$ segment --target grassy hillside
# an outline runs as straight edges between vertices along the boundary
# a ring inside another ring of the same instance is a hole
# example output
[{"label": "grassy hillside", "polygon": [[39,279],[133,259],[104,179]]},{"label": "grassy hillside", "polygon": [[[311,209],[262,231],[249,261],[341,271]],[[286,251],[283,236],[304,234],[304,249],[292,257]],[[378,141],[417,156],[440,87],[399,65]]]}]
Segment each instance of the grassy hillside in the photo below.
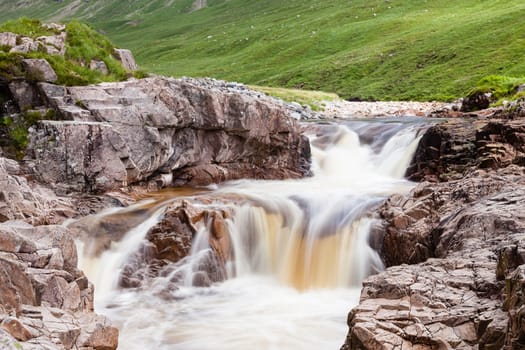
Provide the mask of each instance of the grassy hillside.
[{"label": "grassy hillside", "polygon": [[131,49],[142,67],[153,72],[170,75],[208,76],[258,85],[281,86],[336,92],[344,98],[383,99],[449,100],[464,95],[488,75],[516,77],[511,79],[498,77],[490,80],[523,82],[525,74],[525,2],[521,0],[332,0],[317,1],[311,0],[267,1],[249,0],[209,0],[206,8],[192,12],[193,0],[130,0],[82,1],[78,0],[17,2],[0,0],[0,21],[23,15],[57,20],[74,17],[87,21],[110,37],[117,45]]}]

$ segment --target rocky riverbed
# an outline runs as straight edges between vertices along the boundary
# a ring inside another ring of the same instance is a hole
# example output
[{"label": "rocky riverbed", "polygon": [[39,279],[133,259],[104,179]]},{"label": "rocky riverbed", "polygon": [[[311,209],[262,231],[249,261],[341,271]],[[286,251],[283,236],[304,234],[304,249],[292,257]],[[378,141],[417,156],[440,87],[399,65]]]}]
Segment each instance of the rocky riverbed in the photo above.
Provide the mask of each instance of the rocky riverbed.
[{"label": "rocky riverbed", "polygon": [[[79,269],[73,238],[86,234],[81,224],[62,226],[67,219],[77,219],[109,207],[134,203],[133,192],[142,193],[174,185],[202,185],[240,178],[275,179],[304,177],[310,174],[310,146],[297,119],[319,118],[311,112],[247,89],[243,85],[212,80],[153,78],[83,87],[65,87],[46,82],[15,81],[2,86],[12,97],[4,113],[21,114],[28,108],[41,114],[42,120],[30,127],[30,140],[22,161],[12,160],[10,150],[0,151],[0,259],[0,346],[14,350],[20,343],[24,349],[116,349],[119,331],[104,317],[93,312],[93,286]],[[330,106],[324,116],[362,117],[419,115],[441,117],[443,121],[425,131],[406,177],[420,183],[407,195],[394,195],[379,206],[376,216],[382,224],[376,227],[371,241],[388,268],[364,281],[360,304],[348,314],[349,334],[343,349],[444,349],[520,349],[525,347],[525,300],[523,296],[525,276],[525,219],[523,205],[525,198],[525,134],[523,101],[500,108],[470,112],[452,104],[368,103],[362,102]],[[198,222],[211,222],[212,266],[222,266],[230,254],[224,233],[228,210],[203,210],[182,202],[171,203],[163,220],[148,232],[148,244],[128,263],[121,280],[122,287],[140,287],[146,278],[158,275],[169,262],[178,261],[188,253]],[[98,234],[122,232],[122,222],[100,222]],[[220,267],[208,278],[197,278],[195,284],[208,285],[225,277]],[[48,110],[53,110],[54,120],[44,118]],[[233,203],[236,198],[223,198]]]}]

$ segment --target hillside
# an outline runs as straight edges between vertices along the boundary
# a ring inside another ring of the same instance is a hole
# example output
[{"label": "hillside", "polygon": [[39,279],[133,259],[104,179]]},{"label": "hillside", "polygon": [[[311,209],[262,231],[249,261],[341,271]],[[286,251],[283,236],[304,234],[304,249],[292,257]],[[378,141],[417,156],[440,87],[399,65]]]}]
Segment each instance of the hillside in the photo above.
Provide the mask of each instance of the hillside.
[{"label": "hillside", "polygon": [[464,95],[488,75],[518,77],[518,79],[489,79],[489,83],[511,80],[510,89],[525,76],[525,60],[521,59],[525,48],[525,3],[521,0],[492,1],[466,0],[461,2],[441,0],[426,1],[414,0],[328,0],[324,1],[302,0],[279,1],[231,0],[192,1],[188,0],[83,1],[79,0],[16,2],[0,0],[0,22],[23,15],[46,19],[61,20],[75,17],[86,21],[109,36],[116,45],[132,49],[141,67],[153,72],[176,76],[207,76],[259,85],[294,87],[335,92],[346,98],[383,99],[447,100]]}]

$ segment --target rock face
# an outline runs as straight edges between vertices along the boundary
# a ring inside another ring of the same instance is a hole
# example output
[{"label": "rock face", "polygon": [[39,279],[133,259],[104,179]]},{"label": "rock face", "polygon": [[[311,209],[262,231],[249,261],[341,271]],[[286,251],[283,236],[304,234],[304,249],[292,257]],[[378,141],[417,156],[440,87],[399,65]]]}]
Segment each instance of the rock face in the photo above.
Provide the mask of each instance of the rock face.
[{"label": "rock face", "polygon": [[35,225],[50,224],[56,224],[75,215],[74,205],[70,199],[58,197],[50,190],[37,185],[33,184],[21,175],[22,171],[19,165],[16,161],[0,157],[0,222],[4,222],[10,220],[22,220]]},{"label": "rock face", "polygon": [[66,88],[48,84],[39,84],[43,96],[66,121],[42,121],[32,135],[28,154],[34,161],[35,172],[43,182],[75,190],[105,191],[144,181],[162,186],[187,184],[202,185],[238,178],[295,178],[308,175],[310,154],[308,139],[302,135],[295,121],[288,117],[287,110],[275,104],[269,99],[256,99],[250,95],[230,91],[227,86],[217,83],[213,86],[202,87],[197,80],[179,80],[157,77],[140,80],[103,84],[95,86]]},{"label": "rock face", "polygon": [[412,162],[406,173],[408,179],[416,181],[424,180],[434,182],[461,178],[469,172],[479,168],[484,169],[495,169],[505,167],[511,164],[525,165],[525,127],[520,120],[510,121],[479,119],[472,119],[468,120],[454,120],[431,127],[423,136]]},{"label": "rock face", "polygon": [[44,59],[24,59],[22,62],[25,68],[29,73],[37,78],[36,80],[40,81],[51,82],[49,83],[55,82],[58,78],[55,72],[48,62]]},{"label": "rock face", "polygon": [[114,52],[114,56],[122,63],[123,67],[129,71],[132,71],[137,70],[138,67],[130,50],[124,49],[115,49]]},{"label": "rock face", "polygon": [[34,227],[29,224],[17,221],[8,221],[0,225],[0,340],[17,348],[16,341],[21,342],[23,349],[116,349],[118,341],[118,330],[110,325],[106,318],[93,313],[93,286],[77,267],[77,255],[75,245],[68,231],[63,226],[40,226]]},{"label": "rock face", "polygon": [[384,229],[377,230],[382,236],[381,255],[388,269],[365,280],[359,305],[350,312],[348,322],[350,329],[343,349],[525,349],[523,282],[525,263],[525,170],[522,163],[524,139],[523,126],[514,121],[494,120],[448,121],[430,128],[422,139],[414,161],[408,173],[414,179],[426,181],[419,184],[406,196],[394,195],[379,208],[379,215],[384,221]]}]

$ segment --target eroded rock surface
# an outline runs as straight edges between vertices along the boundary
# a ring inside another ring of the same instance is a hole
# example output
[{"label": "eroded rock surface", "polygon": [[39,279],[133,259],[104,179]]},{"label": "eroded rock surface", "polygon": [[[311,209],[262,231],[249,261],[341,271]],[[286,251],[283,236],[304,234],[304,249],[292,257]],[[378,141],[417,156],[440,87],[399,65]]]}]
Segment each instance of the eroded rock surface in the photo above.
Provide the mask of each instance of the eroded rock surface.
[{"label": "eroded rock surface", "polygon": [[214,86],[203,87],[192,79],[180,80],[155,77],[146,79],[84,87],[63,87],[47,84],[40,84],[41,91],[50,105],[54,106],[64,121],[42,121],[32,135],[28,154],[34,161],[35,172],[43,182],[81,191],[105,191],[148,180],[161,186],[186,184],[203,185],[237,178],[295,178],[309,175],[310,145],[286,109],[265,98],[256,99],[249,94],[240,94],[217,82]]},{"label": "eroded rock surface", "polygon": [[379,214],[384,221],[384,227],[375,231],[374,240],[382,242],[380,253],[388,269],[365,280],[359,305],[350,312],[348,322],[350,329],[343,349],[525,349],[523,282],[525,263],[525,169],[522,162],[524,140],[523,125],[515,121],[471,119],[466,121],[456,120],[430,128],[422,139],[410,172],[417,180],[427,180],[419,184],[407,195],[393,195],[379,209]]},{"label": "eroded rock surface", "polygon": [[110,325],[106,318],[93,313],[93,286],[77,267],[77,254],[75,245],[67,229],[61,226],[35,226],[19,221],[10,221],[0,224],[0,330],[0,342],[4,342],[6,346],[16,346],[16,341],[25,349],[116,349],[118,341],[118,330]]}]

